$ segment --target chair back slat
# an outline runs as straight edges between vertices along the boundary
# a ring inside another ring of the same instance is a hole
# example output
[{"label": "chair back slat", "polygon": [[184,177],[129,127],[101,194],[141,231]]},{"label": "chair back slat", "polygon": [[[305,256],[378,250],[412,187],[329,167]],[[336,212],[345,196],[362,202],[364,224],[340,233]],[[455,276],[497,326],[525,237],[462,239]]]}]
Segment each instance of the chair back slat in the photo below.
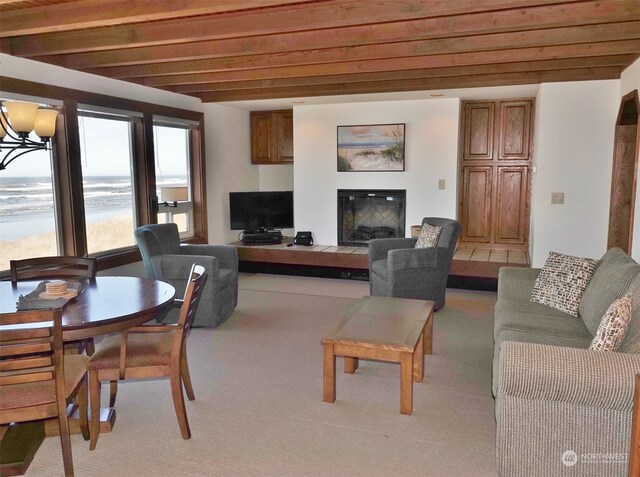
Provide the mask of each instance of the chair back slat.
[{"label": "chair back slat", "polygon": [[23,343],[17,342],[14,344],[6,344],[0,347],[0,357],[4,358],[7,357],[23,356],[31,354],[52,352],[53,347],[51,342],[27,342]]},{"label": "chair back slat", "polygon": [[[42,310],[0,314],[0,386],[6,386],[11,384],[56,379],[57,374],[61,374],[58,378],[63,379],[63,366],[62,362],[63,350],[61,317],[62,309]],[[21,325],[39,326],[36,330],[29,328],[17,328],[13,326],[6,330],[5,323],[13,325]],[[38,334],[38,338],[33,337]]]},{"label": "chair back slat", "polygon": [[0,380],[0,385],[4,386],[7,385],[23,384],[30,383],[45,381],[53,381],[54,377],[54,373],[50,371],[48,372],[44,371],[42,372],[21,374],[9,375],[3,376]]},{"label": "chair back slat", "polygon": [[203,287],[207,277],[207,274],[203,266],[194,264],[191,269],[189,280],[185,293],[178,322],[184,334],[188,334],[191,328]]},{"label": "chair back slat", "polygon": [[10,276],[12,282],[31,279],[68,278],[95,278],[96,272],[96,262],[94,258],[84,257],[62,256],[52,256],[50,257],[42,257],[10,261]]}]

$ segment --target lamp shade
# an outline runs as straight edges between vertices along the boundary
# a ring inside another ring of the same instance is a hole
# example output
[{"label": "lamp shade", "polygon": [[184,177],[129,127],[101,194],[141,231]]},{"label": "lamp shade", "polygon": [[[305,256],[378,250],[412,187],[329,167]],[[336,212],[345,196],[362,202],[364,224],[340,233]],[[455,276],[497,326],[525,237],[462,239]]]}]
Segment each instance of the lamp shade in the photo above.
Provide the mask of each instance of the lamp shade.
[{"label": "lamp shade", "polygon": [[33,129],[35,124],[37,109],[38,111],[38,104],[34,103],[21,102],[17,101],[8,101],[3,103],[4,106],[7,110],[9,122],[14,130],[19,133],[30,133]]},{"label": "lamp shade", "polygon": [[58,114],[58,111],[54,109],[44,108],[39,108],[36,115],[35,122],[34,132],[41,138],[48,138],[52,137],[55,133],[56,118]]},{"label": "lamp shade", "polygon": [[169,202],[178,201],[188,201],[188,187],[184,186],[166,186],[161,188],[161,192],[162,200]]},{"label": "lamp shade", "polygon": [[0,114],[0,139],[4,138],[6,136],[8,127],[3,114]]}]

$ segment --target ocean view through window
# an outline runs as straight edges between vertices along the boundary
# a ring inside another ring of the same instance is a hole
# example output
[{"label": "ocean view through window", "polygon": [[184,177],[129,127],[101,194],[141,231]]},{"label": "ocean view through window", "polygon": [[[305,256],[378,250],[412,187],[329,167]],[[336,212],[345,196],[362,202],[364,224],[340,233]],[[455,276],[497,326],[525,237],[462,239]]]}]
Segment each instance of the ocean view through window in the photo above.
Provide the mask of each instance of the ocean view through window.
[{"label": "ocean view through window", "polygon": [[52,178],[51,151],[38,150],[19,158],[0,175],[0,270],[9,269],[9,260],[43,256],[58,255],[54,203],[54,194]]}]

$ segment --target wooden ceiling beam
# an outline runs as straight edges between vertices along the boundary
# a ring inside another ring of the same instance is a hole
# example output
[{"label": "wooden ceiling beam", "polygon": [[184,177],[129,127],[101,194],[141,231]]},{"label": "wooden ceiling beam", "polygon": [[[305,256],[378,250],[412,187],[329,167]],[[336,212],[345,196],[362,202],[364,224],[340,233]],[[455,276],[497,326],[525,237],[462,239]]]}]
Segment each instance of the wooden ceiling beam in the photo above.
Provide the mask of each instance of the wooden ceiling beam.
[{"label": "wooden ceiling beam", "polygon": [[311,1],[327,1],[325,0],[217,0],[213,2],[209,0],[158,0],[139,2],[133,2],[129,0],[83,0],[74,2],[11,10],[2,12],[1,21],[0,37],[9,37],[101,27],[212,14],[278,5],[301,3]]},{"label": "wooden ceiling beam", "polygon": [[32,57],[34,59],[73,69],[130,65],[174,61],[262,54],[359,46],[393,42],[401,42],[515,31],[524,31],[623,21],[640,20],[640,4],[635,0],[617,1],[594,1],[538,7],[522,8],[517,15],[512,10],[507,10],[457,15],[446,19],[431,18],[379,24],[343,27],[336,31],[318,30],[239,38],[122,49]]},{"label": "wooden ceiling beam", "polygon": [[577,81],[619,78],[622,67],[605,67],[603,68],[589,68],[553,71],[479,75],[393,81],[327,85],[322,87],[315,86],[295,88],[271,88],[250,91],[246,90],[203,93],[195,96],[200,97],[203,102],[213,102],[306,97],[336,95],[410,91],[427,91],[432,90],[522,84],[533,84],[544,82]]},{"label": "wooden ceiling beam", "polygon": [[169,90],[177,93],[188,94],[220,91],[251,90],[258,90],[270,88],[283,88],[333,84],[334,83],[355,83],[405,80],[455,76],[475,76],[483,74],[515,73],[520,72],[577,69],[603,67],[624,67],[635,60],[635,55],[619,55],[588,58],[573,58],[558,60],[550,60],[512,63],[425,69],[344,75],[316,76],[311,77],[274,79],[251,81],[240,81],[209,83],[199,83],[164,87]]},{"label": "wooden ceiling beam", "polygon": [[[640,45],[640,22],[627,22],[614,24],[596,25],[510,33],[503,33],[455,38],[428,40],[344,48],[313,50],[263,55],[254,55],[197,60],[102,68],[90,68],[83,71],[119,79],[163,75],[286,67],[382,60],[396,61],[401,59],[473,52],[510,50],[515,44],[519,48],[536,48],[567,44],[590,44],[596,39],[600,42],[616,42],[628,40],[635,41]],[[513,58],[509,61],[518,61]]]},{"label": "wooden ceiling beam", "polygon": [[287,78],[381,72],[386,71],[402,71],[419,69],[492,64],[574,58],[587,58],[596,56],[621,55],[633,55],[637,57],[640,52],[640,40],[627,40],[625,41],[596,43],[577,45],[567,45],[483,52],[464,53],[403,58],[314,65],[234,71],[202,73],[135,78],[135,82],[148,86],[157,87],[204,82],[211,82],[261,80],[280,78]]},{"label": "wooden ceiling beam", "polygon": [[[228,13],[187,19],[160,21],[131,26],[117,26],[101,28],[88,35],[86,31],[63,32],[42,35],[34,41],[27,36],[12,37],[1,42],[2,51],[16,56],[27,57],[78,52],[179,43],[228,38],[285,33],[308,30],[336,28],[350,26],[439,17],[486,11],[516,9],[522,7],[521,0],[428,0],[329,0],[325,2],[298,5],[237,13]],[[535,0],[528,6],[570,3],[566,0]],[[627,0],[611,0],[613,4]]]}]

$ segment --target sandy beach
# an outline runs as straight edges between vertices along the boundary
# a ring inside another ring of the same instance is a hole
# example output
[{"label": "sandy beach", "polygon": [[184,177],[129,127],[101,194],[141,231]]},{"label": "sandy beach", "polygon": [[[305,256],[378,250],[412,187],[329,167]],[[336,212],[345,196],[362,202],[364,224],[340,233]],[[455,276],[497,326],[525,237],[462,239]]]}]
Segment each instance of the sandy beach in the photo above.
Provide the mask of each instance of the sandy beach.
[{"label": "sandy beach", "polygon": [[339,147],[338,150],[338,155],[346,159],[351,165],[351,171],[370,171],[374,170],[389,171],[399,171],[403,170],[403,165],[401,161],[393,161],[378,154],[370,154],[376,150],[365,147],[362,148],[352,147],[347,148]]}]

